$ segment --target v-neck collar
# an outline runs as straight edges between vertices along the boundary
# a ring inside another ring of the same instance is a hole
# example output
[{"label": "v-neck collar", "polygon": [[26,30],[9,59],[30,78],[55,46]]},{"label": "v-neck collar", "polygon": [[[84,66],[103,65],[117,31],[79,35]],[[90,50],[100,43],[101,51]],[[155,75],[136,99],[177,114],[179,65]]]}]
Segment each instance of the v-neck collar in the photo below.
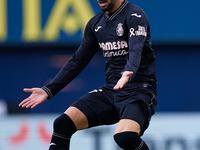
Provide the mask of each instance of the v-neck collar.
[{"label": "v-neck collar", "polygon": [[122,4],[114,13],[110,14],[110,15],[105,12],[106,16],[107,19],[110,20],[114,19],[124,8],[128,3],[129,2],[125,0]]}]

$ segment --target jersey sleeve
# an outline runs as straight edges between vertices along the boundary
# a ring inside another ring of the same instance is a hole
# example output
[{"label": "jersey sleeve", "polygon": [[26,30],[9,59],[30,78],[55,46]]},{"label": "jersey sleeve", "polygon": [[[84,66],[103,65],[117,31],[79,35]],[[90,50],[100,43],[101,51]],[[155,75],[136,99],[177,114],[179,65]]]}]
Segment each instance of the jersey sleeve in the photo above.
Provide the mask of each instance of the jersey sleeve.
[{"label": "jersey sleeve", "polygon": [[148,32],[149,28],[149,23],[145,13],[141,10],[134,13],[134,12],[131,14],[127,16],[131,18],[126,19],[128,20],[127,27],[128,25],[128,32],[129,50],[129,54],[127,58],[127,62],[124,68],[124,71],[132,71],[134,74],[131,76],[129,81],[134,78],[134,76],[136,73],[140,65],[142,54],[143,48],[146,40],[148,36],[150,36]]},{"label": "jersey sleeve", "polygon": [[70,59],[61,69],[58,73],[50,83],[42,87],[42,89],[46,91],[46,92],[49,96],[48,99],[52,98],[55,94],[56,94],[68,84],[77,76],[78,76],[80,72],[84,69],[89,62],[97,51],[98,51],[99,47],[99,46],[95,38],[91,29],[91,25],[90,21],[89,21],[85,28],[84,37],[82,42],[78,49],[75,52]]}]

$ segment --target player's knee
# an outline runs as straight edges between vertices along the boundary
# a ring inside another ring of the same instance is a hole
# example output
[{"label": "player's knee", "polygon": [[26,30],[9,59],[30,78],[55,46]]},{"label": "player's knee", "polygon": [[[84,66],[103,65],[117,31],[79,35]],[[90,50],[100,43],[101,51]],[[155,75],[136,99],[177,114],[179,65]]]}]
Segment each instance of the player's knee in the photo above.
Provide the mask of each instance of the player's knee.
[{"label": "player's knee", "polygon": [[122,133],[118,133],[114,135],[114,139],[115,141],[122,149],[127,150],[136,150],[134,149],[141,150],[149,150],[149,149],[145,143],[138,135],[138,133],[134,132],[120,132]]},{"label": "player's knee", "polygon": [[131,132],[121,132],[123,133],[118,133],[114,135],[114,139],[115,141],[119,146],[120,147],[123,149],[127,149],[127,144],[130,144],[130,136],[131,136],[133,135],[129,133]]},{"label": "player's knee", "polygon": [[75,125],[69,116],[65,114],[62,114],[62,115],[55,119],[53,125],[54,133],[60,134],[65,136],[67,137],[71,137],[72,134],[77,130]]}]

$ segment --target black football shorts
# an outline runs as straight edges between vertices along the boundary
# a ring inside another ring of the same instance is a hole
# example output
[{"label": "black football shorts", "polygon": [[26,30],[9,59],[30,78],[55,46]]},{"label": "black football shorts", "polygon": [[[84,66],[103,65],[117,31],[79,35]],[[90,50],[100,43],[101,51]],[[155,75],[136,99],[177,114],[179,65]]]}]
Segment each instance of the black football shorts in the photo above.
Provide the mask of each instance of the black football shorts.
[{"label": "black football shorts", "polygon": [[120,119],[130,119],[135,121],[140,125],[141,129],[140,136],[144,134],[143,133],[146,129],[148,127],[151,116],[154,114],[155,110],[156,100],[156,96],[149,88],[150,85],[146,84],[140,84],[142,83],[138,84],[134,84],[134,86],[125,86],[121,89],[117,90],[113,90],[113,87],[108,85],[103,86],[88,93],[83,96],[73,103],[72,106],[76,107],[77,108],[85,114],[87,118],[89,123],[89,127],[92,127],[102,125],[108,125],[117,123]]}]

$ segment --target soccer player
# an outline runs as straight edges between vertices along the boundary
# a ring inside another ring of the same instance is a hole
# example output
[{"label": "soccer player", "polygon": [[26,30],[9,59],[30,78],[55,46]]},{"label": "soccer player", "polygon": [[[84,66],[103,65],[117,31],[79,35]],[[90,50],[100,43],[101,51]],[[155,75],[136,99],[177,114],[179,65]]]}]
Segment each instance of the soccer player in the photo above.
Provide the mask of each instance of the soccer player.
[{"label": "soccer player", "polygon": [[99,49],[102,50],[106,63],[105,73],[106,79],[106,83],[105,85],[86,94],[73,103],[65,112],[54,121],[54,129],[49,150],[69,150],[70,138],[77,130],[88,128],[101,125],[110,125],[118,122],[114,135],[114,139],[119,146],[125,150],[148,150],[148,147],[141,137],[148,126],[151,116],[155,113],[156,99],[156,83],[155,58],[150,37],[150,28],[148,20],[145,14],[141,8],[124,0],[97,0],[102,12],[93,17],[87,24],[85,29],[83,41],[78,49],[51,82],[41,88],[24,89],[25,92],[32,92],[30,96],[21,102],[19,105],[26,108],[33,108],[47,99],[51,98],[56,94],[77,76],[85,67],[94,55]]}]

